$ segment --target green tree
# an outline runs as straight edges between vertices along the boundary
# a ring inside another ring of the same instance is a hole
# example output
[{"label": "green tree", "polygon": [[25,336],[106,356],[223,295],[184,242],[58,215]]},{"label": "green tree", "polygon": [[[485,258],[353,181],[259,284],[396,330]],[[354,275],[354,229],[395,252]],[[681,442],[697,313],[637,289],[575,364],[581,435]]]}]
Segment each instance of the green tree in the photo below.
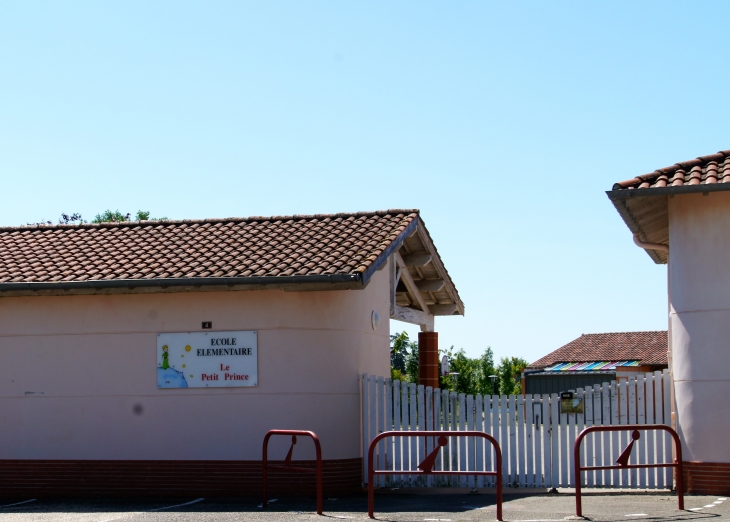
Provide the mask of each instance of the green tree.
[{"label": "green tree", "polygon": [[418,382],[418,342],[410,340],[406,331],[390,336],[391,342],[391,378],[416,383]]},{"label": "green tree", "polygon": [[[442,375],[439,366],[439,376],[440,388],[470,395],[491,395],[495,393],[508,395],[521,393],[521,373],[528,364],[526,360],[518,357],[501,357],[499,365],[495,367],[493,350],[488,346],[478,358],[469,358],[464,349],[455,350],[453,346],[439,352],[440,357],[446,356],[449,361],[449,370],[451,375]],[[418,342],[411,341],[406,331],[391,336],[391,378],[418,384]],[[493,381],[492,376],[497,376]]]},{"label": "green tree", "polygon": [[96,215],[92,222],[96,224],[100,223],[111,222],[126,222],[131,220],[131,215],[128,213],[123,215],[119,210],[113,211],[108,209],[101,213]]},{"label": "green tree", "polygon": [[83,224],[87,222],[81,217],[83,216],[79,213],[70,214],[62,213],[59,219],[58,224]]},{"label": "green tree", "polygon": [[402,373],[406,373],[405,365],[407,350],[408,336],[406,332],[390,336],[390,345],[391,369]]},{"label": "green tree", "polygon": [[497,371],[494,364],[494,355],[491,347],[487,347],[482,355],[477,360],[477,365],[479,369],[477,376],[477,385],[478,393],[485,395],[490,395],[494,394],[494,389],[495,385],[491,375],[497,375]]},{"label": "green tree", "polygon": [[150,211],[144,211],[138,210],[135,219],[135,221],[158,221],[165,220],[169,219],[167,217],[163,217],[157,218],[150,217]]},{"label": "green tree", "polygon": [[500,363],[496,373],[499,375],[499,386],[501,394],[521,394],[521,373],[528,364],[527,360],[517,357],[500,358]]},{"label": "green tree", "polygon": [[486,348],[483,354],[477,358],[469,358],[463,348],[455,352],[453,346],[447,350],[441,352],[441,356],[446,355],[449,360],[450,373],[458,373],[457,377],[440,375],[440,381],[442,389],[447,389],[460,393],[489,395],[493,394],[493,385],[490,376],[496,373],[493,354],[491,347]]},{"label": "green tree", "polygon": [[112,211],[108,209],[105,211],[96,215],[92,222],[93,223],[120,222],[139,221],[153,221],[166,220],[168,217],[154,218],[150,217],[150,211],[137,211],[134,221],[131,218],[131,213],[123,214],[118,210]]}]

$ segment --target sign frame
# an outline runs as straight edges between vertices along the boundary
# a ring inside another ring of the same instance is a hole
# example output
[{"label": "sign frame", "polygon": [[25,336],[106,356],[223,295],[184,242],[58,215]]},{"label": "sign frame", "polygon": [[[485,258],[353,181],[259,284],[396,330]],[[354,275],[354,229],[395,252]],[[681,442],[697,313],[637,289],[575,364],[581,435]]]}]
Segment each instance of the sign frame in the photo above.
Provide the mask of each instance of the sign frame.
[{"label": "sign frame", "polygon": [[258,330],[207,331],[190,332],[166,332],[156,333],[156,356],[157,388],[161,389],[258,387]]}]

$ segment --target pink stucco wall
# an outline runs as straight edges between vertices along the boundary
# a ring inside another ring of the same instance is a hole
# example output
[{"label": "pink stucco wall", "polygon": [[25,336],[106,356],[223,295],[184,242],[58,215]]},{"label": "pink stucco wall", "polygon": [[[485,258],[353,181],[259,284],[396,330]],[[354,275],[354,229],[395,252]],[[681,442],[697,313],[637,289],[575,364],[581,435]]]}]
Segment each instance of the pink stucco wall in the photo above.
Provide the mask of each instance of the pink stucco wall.
[{"label": "pink stucco wall", "polygon": [[[4,427],[0,432],[0,459],[260,459],[263,436],[269,428],[312,429],[320,435],[325,460],[360,457],[359,373],[389,375],[389,282],[387,269],[377,272],[364,290],[305,292],[284,292],[279,290],[0,298],[0,405]],[[200,331],[202,321],[213,321],[213,331],[258,330],[258,388],[158,389],[156,378],[156,333]],[[294,458],[314,458],[308,441],[297,445]],[[273,458],[282,458],[287,444],[272,445]],[[371,312],[375,309],[382,319],[377,330],[371,328]],[[135,413],[138,404],[144,411]]]},{"label": "pink stucco wall", "polygon": [[677,424],[683,443],[684,461],[720,462],[730,463],[730,447],[726,440],[730,427],[730,192],[715,192],[705,196],[698,194],[678,195],[669,199],[670,245],[669,270],[670,320],[670,338],[675,389]]}]

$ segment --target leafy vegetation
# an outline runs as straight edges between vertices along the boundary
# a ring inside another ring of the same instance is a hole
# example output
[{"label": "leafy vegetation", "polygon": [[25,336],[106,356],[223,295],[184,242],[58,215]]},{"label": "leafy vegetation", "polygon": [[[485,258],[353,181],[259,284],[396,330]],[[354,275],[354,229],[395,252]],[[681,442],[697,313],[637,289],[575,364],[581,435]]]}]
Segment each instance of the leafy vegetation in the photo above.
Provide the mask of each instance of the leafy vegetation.
[{"label": "leafy vegetation", "polygon": [[[149,221],[157,221],[169,219],[167,217],[155,218],[150,218],[150,211],[137,211],[133,221],[131,213],[123,214],[118,210],[112,211],[109,209],[101,213],[97,214],[91,222],[95,224],[111,222]],[[71,214],[62,213],[58,221],[59,224],[83,224],[88,223],[79,212]],[[53,222],[42,219],[41,221],[34,223],[27,223],[30,225],[51,226]]]},{"label": "leafy vegetation", "polygon": [[153,221],[166,220],[168,217],[154,218],[150,218],[150,211],[137,211],[134,220],[131,219],[131,213],[123,214],[118,210],[112,211],[108,209],[101,214],[97,214],[91,223],[119,222],[140,221]]},{"label": "leafy vegetation", "polygon": [[96,214],[95,218],[90,222],[93,223],[120,222],[131,221],[131,214],[122,214],[119,210],[113,211],[109,210],[109,209],[99,214]]},{"label": "leafy vegetation", "polygon": [[[406,331],[399,334],[391,335],[391,378],[395,380],[399,380],[411,382],[417,382],[418,376],[418,342],[410,340]],[[410,376],[413,376],[413,381]]]},{"label": "leafy vegetation", "polygon": [[[493,350],[488,346],[482,355],[476,358],[467,357],[464,349],[455,350],[453,346],[448,349],[440,351],[440,358],[446,355],[448,358],[451,375],[440,375],[440,388],[467,394],[492,394],[496,391],[501,394],[521,394],[521,373],[528,363],[524,359],[517,357],[501,358],[499,364],[495,366]],[[418,342],[410,340],[406,331],[391,336],[391,378],[416,383],[418,382]]]}]

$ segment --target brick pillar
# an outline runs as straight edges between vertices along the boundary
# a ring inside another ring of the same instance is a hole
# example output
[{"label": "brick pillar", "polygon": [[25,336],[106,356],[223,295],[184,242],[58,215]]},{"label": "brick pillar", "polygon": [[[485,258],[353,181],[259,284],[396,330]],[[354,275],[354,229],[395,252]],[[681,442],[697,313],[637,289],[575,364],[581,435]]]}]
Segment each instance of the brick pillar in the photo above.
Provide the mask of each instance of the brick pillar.
[{"label": "brick pillar", "polygon": [[418,339],[419,361],[419,384],[435,388],[439,388],[438,332],[418,332]]}]

